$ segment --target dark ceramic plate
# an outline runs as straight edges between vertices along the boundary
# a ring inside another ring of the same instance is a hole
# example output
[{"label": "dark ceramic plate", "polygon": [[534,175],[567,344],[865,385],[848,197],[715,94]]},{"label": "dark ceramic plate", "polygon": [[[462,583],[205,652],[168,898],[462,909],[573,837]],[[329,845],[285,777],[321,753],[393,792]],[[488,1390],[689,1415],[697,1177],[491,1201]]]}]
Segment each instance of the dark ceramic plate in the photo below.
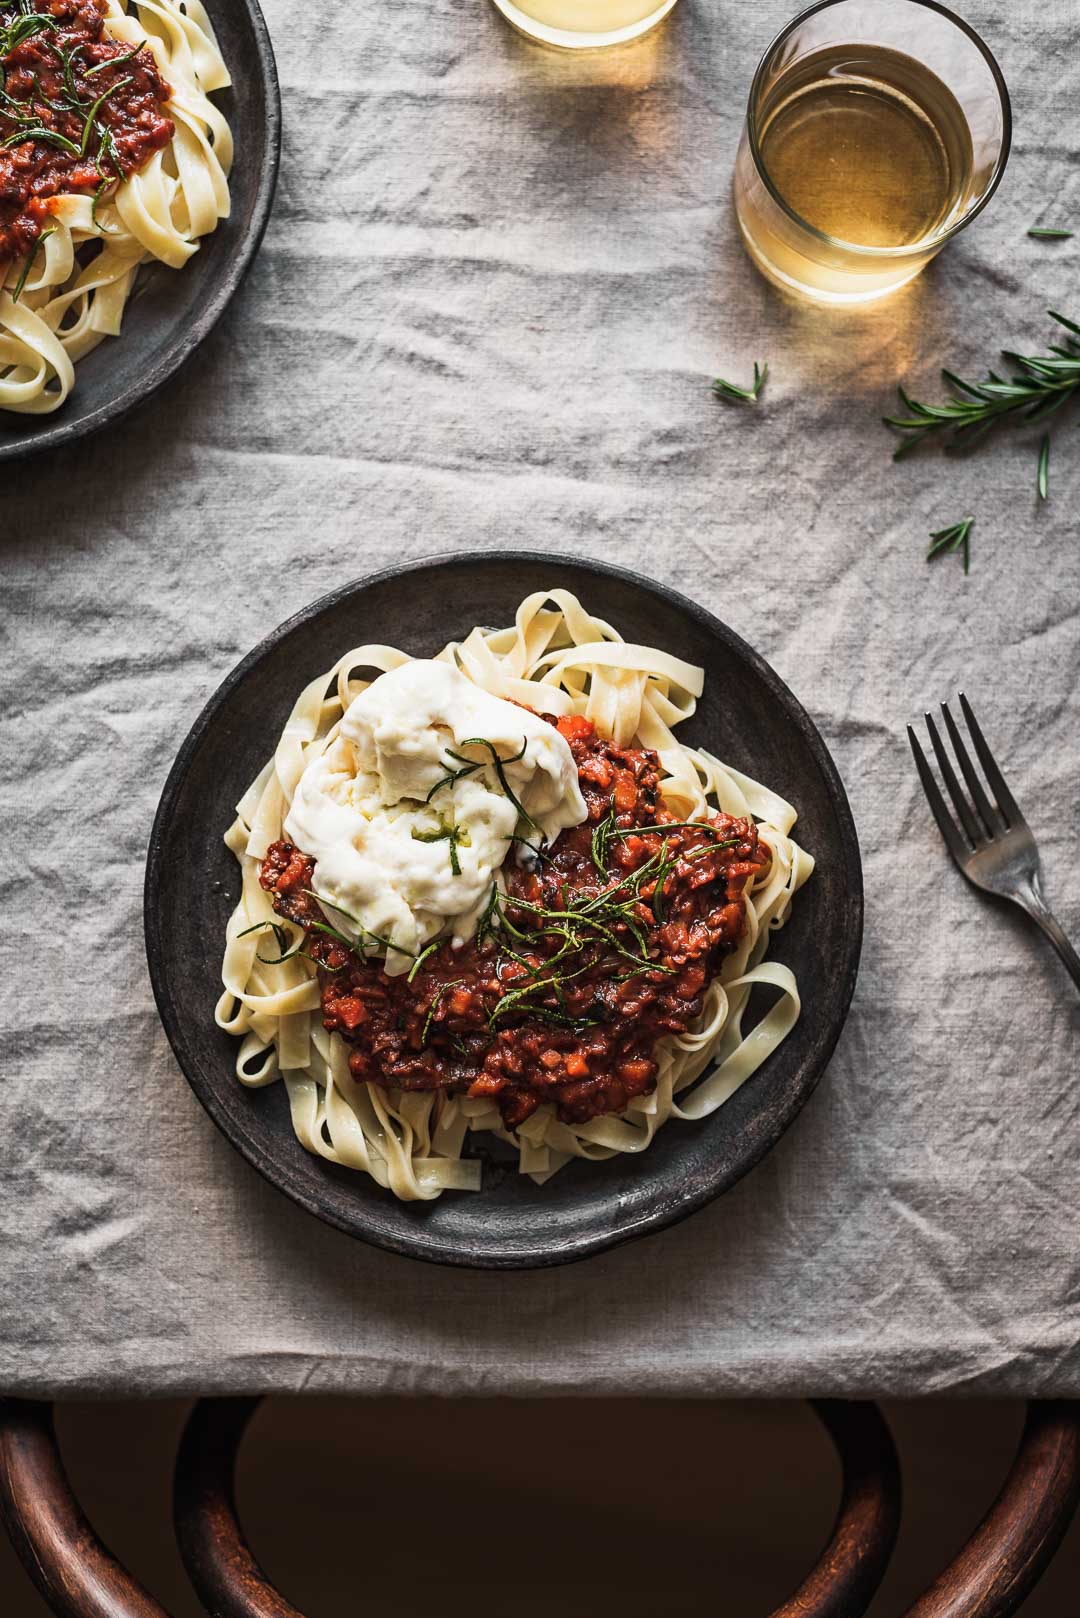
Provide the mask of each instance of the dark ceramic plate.
[{"label": "dark ceramic plate", "polygon": [[[789,1125],[815,1087],[843,1026],[855,982],[862,932],[862,880],[858,842],[843,787],[814,724],[772,670],[727,627],[671,590],[607,565],[525,553],[467,555],[419,562],[352,584],[321,599],[274,632],[234,670],[197,720],[168,778],[152,832],[145,890],[146,950],[159,1011],[177,1059],[202,1104],[234,1145],[273,1184],[318,1217],[375,1245],[433,1262],[488,1268],[519,1268],[567,1263],[675,1222],[726,1190],[759,1161]],[[629,639],[655,645],[705,667],[705,695],[681,734],[772,786],[798,807],[797,835],[819,862],[770,951],[797,971],[804,1009],[795,1031],[729,1102],[701,1124],[670,1123],[641,1157],[622,1156],[601,1164],[571,1163],[542,1188],[512,1170],[473,1135],[471,1149],[484,1159],[484,1189],[478,1194],[447,1193],[432,1203],[400,1203],[364,1176],[307,1154],[294,1137],[283,1085],[248,1091],[234,1079],[235,1041],[214,1026],[223,933],[239,890],[238,867],[222,842],[237,800],[269,756],[299,690],[350,646],[376,640],[427,657],[477,624],[504,625],[527,593],[557,584],[569,588]]]},{"label": "dark ceramic plate", "polygon": [[281,107],[275,63],[269,36],[257,0],[207,0],[207,8],[233,81],[231,88],[212,95],[232,127],[237,149],[230,179],[231,212],[180,271],[156,263],[143,266],[125,312],[122,335],[107,339],[76,365],[76,385],[66,402],[54,414],[37,417],[0,412],[0,464],[67,444],[117,421],[167,382],[212,330],[241,283],[262,240],[276,187],[281,133]]}]

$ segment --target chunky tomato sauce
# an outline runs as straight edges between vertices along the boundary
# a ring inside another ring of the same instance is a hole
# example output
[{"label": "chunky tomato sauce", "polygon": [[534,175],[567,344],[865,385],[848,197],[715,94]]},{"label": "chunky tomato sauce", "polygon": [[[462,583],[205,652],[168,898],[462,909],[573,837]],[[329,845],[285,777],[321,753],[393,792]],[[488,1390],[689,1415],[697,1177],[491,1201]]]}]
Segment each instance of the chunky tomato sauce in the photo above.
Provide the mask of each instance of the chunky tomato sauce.
[{"label": "chunky tomato sauce", "polygon": [[46,227],[53,197],[63,193],[96,193],[136,171],[174,136],[174,123],[162,111],[172,92],[158,72],[152,53],[104,36],[105,0],[0,0],[0,263],[27,255]]},{"label": "chunky tomato sauce", "polygon": [[563,833],[529,870],[511,857],[503,868],[507,892],[474,941],[455,950],[448,941],[420,961],[413,975],[387,976],[379,959],[366,961],[323,930],[327,917],[310,894],[315,862],[287,842],[272,844],[260,874],[277,912],[305,928],[304,952],[318,963],[324,1025],[350,1043],[350,1068],[357,1078],[408,1090],[436,1090],[494,1099],[508,1127],[519,1124],[546,1101],[570,1124],[622,1110],[631,1098],[655,1087],[657,1039],[687,1030],[702,1011],[704,990],[745,928],[744,888],[770,861],[752,822],[716,814],[705,825],[681,826],[661,802],[658,755],[642,748],[620,749],[598,737],[590,721],[573,717],[557,721],[573,752],[589,821]]}]

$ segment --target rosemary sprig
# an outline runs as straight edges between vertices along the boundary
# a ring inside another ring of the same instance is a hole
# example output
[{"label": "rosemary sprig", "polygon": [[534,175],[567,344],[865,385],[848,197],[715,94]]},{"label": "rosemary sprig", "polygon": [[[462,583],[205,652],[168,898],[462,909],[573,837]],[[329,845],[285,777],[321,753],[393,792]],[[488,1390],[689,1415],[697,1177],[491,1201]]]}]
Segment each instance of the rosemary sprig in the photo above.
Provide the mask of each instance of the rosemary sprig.
[{"label": "rosemary sprig", "polygon": [[14,20],[4,27],[0,28],[0,57],[5,57],[12,51],[26,38],[46,29],[56,30],[59,26],[56,19],[46,14],[30,12],[17,15]]},{"label": "rosemary sprig", "polygon": [[[263,930],[269,927],[273,932],[279,951],[279,957],[266,957],[256,952],[256,959],[265,964],[280,965],[294,958],[300,958],[329,971],[338,971],[342,968],[331,968],[305,952],[306,935],[302,936],[296,946],[290,949],[288,932],[281,924],[269,921],[263,921],[241,932],[237,937],[244,937],[251,933]],[[342,942],[348,944],[348,941],[342,938]]]},{"label": "rosemary sprig", "polygon": [[614,830],[608,835],[612,838],[625,838],[635,836],[655,835],[681,829],[697,830],[711,834],[716,840],[712,848],[734,846],[744,839],[736,838],[721,839],[719,829],[706,822],[695,821],[693,822],[676,822],[645,824],[629,828]]},{"label": "rosemary sprig", "polygon": [[907,415],[882,418],[904,436],[893,457],[899,461],[930,435],[941,434],[955,447],[969,447],[999,422],[1007,420],[1019,424],[1041,422],[1068,402],[1080,386],[1080,325],[1055,310],[1047,312],[1067,332],[1061,344],[1049,344],[1050,353],[1044,356],[1026,356],[1007,349],[1002,351],[1013,372],[1007,380],[992,370],[979,383],[967,382],[946,369],[941,373],[953,391],[946,403],[930,405],[912,400],[901,387],[898,391]]},{"label": "rosemary sprig", "polygon": [[[700,830],[718,838],[718,830],[707,822],[675,822],[638,825],[628,828],[618,828],[615,812],[612,808],[592,833],[590,850],[593,864],[601,874],[607,874],[611,840],[664,833],[681,829]],[[726,839],[713,846],[733,846],[739,839]]]},{"label": "rosemary sprig", "polygon": [[612,807],[606,815],[595,827],[591,839],[590,850],[593,863],[598,872],[605,874],[608,867],[608,853],[610,838],[616,826],[616,814]]},{"label": "rosemary sprig", "polygon": [[[487,766],[488,760],[471,760],[452,749],[447,749],[447,756],[462,767],[450,771],[433,785],[424,800],[427,805],[439,790],[447,786],[453,786],[458,780],[469,777]],[[472,739],[462,742],[461,746],[472,745],[480,745],[489,749],[493,755],[497,756],[493,745],[485,739]],[[519,752],[504,760],[499,761],[504,764],[516,762],[523,757],[527,746],[527,739],[525,739]]]},{"label": "rosemary sprig", "polygon": [[468,828],[443,823],[437,830],[423,831],[415,827],[411,831],[412,839],[425,844],[431,844],[445,840],[449,842],[449,856],[452,875],[461,876],[461,867],[458,852],[459,846],[467,847],[471,846],[471,837]]},{"label": "rosemary sprig", "polygon": [[268,920],[264,920],[240,932],[236,937],[243,937],[270,928],[273,933],[281,955],[287,950],[290,942],[288,931],[282,924]]},{"label": "rosemary sprig", "polygon": [[33,124],[35,120],[32,114],[26,110],[29,103],[15,100],[0,86],[0,100],[6,109],[5,116],[10,120],[23,124]]},{"label": "rosemary sprig", "polygon": [[713,383],[713,390],[716,395],[730,402],[756,403],[769,374],[769,367],[767,362],[760,365],[755,360],[753,382],[749,388],[743,388],[723,378],[716,378]]},{"label": "rosemary sprig", "polygon": [[930,534],[931,544],[927,553],[927,560],[931,561],[940,556],[962,550],[964,573],[968,573],[970,569],[970,535],[974,519],[967,518],[934,532]]},{"label": "rosemary sprig", "polygon": [[[36,74],[31,76],[34,87],[32,96],[28,99],[27,104],[35,105],[40,104],[57,113],[66,114],[80,110],[79,106],[67,101],[57,101],[48,96],[41,87]],[[19,104],[5,96],[11,107],[16,108]]]},{"label": "rosemary sprig", "polygon": [[442,941],[437,939],[426,946],[416,957],[407,975],[406,982],[411,983],[414,979],[422,964],[431,954],[438,950]]},{"label": "rosemary sprig", "polygon": [[27,254],[14,288],[11,295],[13,302],[17,302],[24,288],[39,249],[45,240],[55,233],[56,226],[47,229],[40,235]]},{"label": "rosemary sprig", "polygon": [[[663,925],[666,920],[666,910],[664,900],[664,892],[667,879],[671,871],[678,862],[679,856],[671,858],[665,856],[658,870],[653,889],[652,900],[652,908],[658,924]],[[667,843],[664,847],[666,852]]]},{"label": "rosemary sprig", "polygon": [[[328,936],[341,946],[347,950],[350,955],[362,962],[366,962],[366,957],[361,946],[339,931],[328,924],[312,921],[307,924],[310,929],[318,931]],[[331,968],[324,962],[320,960],[316,964],[322,966],[324,970],[337,971],[343,969],[339,967]]]},{"label": "rosemary sprig", "polygon": [[577,1023],[580,1019],[562,1017],[550,1008],[527,1003],[530,997],[552,991],[561,1005],[565,1005],[563,985],[582,975],[597,963],[594,958],[587,961],[575,971],[555,974],[546,978],[537,976],[533,982],[516,987],[507,991],[494,1006],[488,1017],[488,1028],[492,1028],[498,1020],[512,1010],[519,1009],[531,1015],[552,1016],[563,1022]]},{"label": "rosemary sprig", "polygon": [[[620,874],[611,886],[594,895],[575,894],[570,901],[576,914],[595,913],[611,905],[620,910],[631,909],[642,901],[642,889],[650,884],[655,885],[660,873],[669,861],[669,842],[665,837],[659,849],[630,873]],[[719,847],[734,846],[740,839],[727,839],[695,849],[679,851],[670,864],[681,860],[691,861],[712,853]],[[620,901],[616,896],[626,890],[626,897]],[[670,828],[657,827],[644,829],[665,830]],[[687,823],[697,827],[700,823]]]},{"label": "rosemary sprig", "polygon": [[[415,953],[375,933],[359,921],[353,914],[343,907],[327,899],[313,890],[304,889],[303,892],[314,899],[321,905],[329,908],[343,915],[357,928],[361,938],[360,954],[364,937],[369,939],[386,949],[394,951],[415,960]],[[309,924],[329,933],[345,944],[354,954],[358,952],[356,944],[344,935],[323,924],[315,922]]]},{"label": "rosemary sprig", "polygon": [[88,111],[84,125],[81,142],[78,151],[80,157],[85,156],[98,111],[104,102],[115,93],[133,82],[131,76],[125,76],[111,85],[93,102]]},{"label": "rosemary sprig", "polygon": [[[281,951],[279,946],[279,958],[265,957],[257,953],[256,958],[264,964],[272,964],[276,965],[283,964],[289,960],[303,955],[303,947],[302,943],[291,950],[286,952]],[[308,956],[303,957],[307,960],[312,958]]]},{"label": "rosemary sprig", "polygon": [[64,50],[56,52],[60,59],[65,90],[72,102],[81,108],[82,100],[74,79],[73,62],[75,55],[82,51],[82,42],[77,42]]},{"label": "rosemary sprig", "polygon": [[[91,219],[93,224],[97,226],[97,211],[112,183],[110,179],[106,176],[93,194],[91,201]],[[100,151],[96,166],[100,169]]]},{"label": "rosemary sprig", "polygon": [[35,140],[54,145],[76,157],[84,155],[80,147],[59,132],[38,124],[22,126],[0,142],[0,147],[9,148],[30,140]]},{"label": "rosemary sprig", "polygon": [[505,773],[505,766],[518,760],[523,757],[527,748],[527,736],[523,741],[519,752],[506,759],[502,758],[493,744],[484,738],[469,738],[462,742],[461,746],[479,746],[487,749],[501,787],[505,795],[517,810],[520,818],[536,832],[542,836],[541,828],[525,809],[511,787]]},{"label": "rosemary sprig", "polygon": [[[567,928],[544,926],[531,933],[516,930],[503,912],[501,919],[514,936],[523,941],[531,941],[537,938],[554,936],[569,939],[573,950],[602,941],[617,954],[635,962],[646,959],[644,934],[638,929],[628,928],[639,943],[639,953],[635,955],[622,944],[612,929],[613,925],[625,924],[625,917],[615,912],[606,913],[603,922],[596,916],[582,914],[580,910],[553,910],[516,898],[508,901],[511,905],[534,915],[544,923],[566,922]],[[579,928],[586,928],[596,936],[590,939],[582,939]],[[658,967],[655,969],[667,971],[672,969]],[[567,953],[565,949],[560,951],[560,955]],[[548,966],[546,961],[540,971]]]},{"label": "rosemary sprig", "polygon": [[[697,849],[672,851],[666,837],[658,850],[632,872],[620,874],[616,881],[596,894],[563,894],[561,910],[516,896],[501,897],[493,892],[477,933],[478,941],[498,924],[523,944],[542,938],[560,938],[564,941],[555,956],[546,958],[534,972],[545,973],[568,954],[591,947],[609,951],[631,962],[637,971],[672,973],[675,969],[649,960],[647,937],[635,910],[646,903],[643,890],[651,887],[651,906],[655,923],[660,926],[666,918],[664,891],[668,877],[681,860],[691,860],[714,852],[717,847],[733,846],[738,839],[725,839]],[[538,926],[530,932],[518,928],[507,913],[514,909],[535,917]],[[631,950],[619,935],[619,928],[628,934],[638,948]],[[671,829],[700,826],[700,822],[672,824]]]},{"label": "rosemary sprig", "polygon": [[500,894],[497,882],[493,881],[491,890],[484,909],[479,916],[475,941],[478,947],[482,946],[488,935],[494,931],[494,919],[496,915]]},{"label": "rosemary sprig", "polygon": [[528,849],[537,862],[550,861],[552,857],[544,843],[537,844],[514,832],[504,840],[509,843],[517,843]]},{"label": "rosemary sprig", "polygon": [[466,980],[462,979],[451,982],[443,983],[436,992],[431,1001],[423,1026],[421,1036],[421,1044],[426,1045],[431,1025],[441,1004],[442,999],[446,992],[453,988],[462,986]]},{"label": "rosemary sprig", "polygon": [[118,67],[132,61],[146,46],[147,42],[144,38],[140,43],[123,55],[105,60],[88,69],[83,76],[88,79],[111,67]]},{"label": "rosemary sprig", "polygon": [[[114,182],[119,182],[122,178],[119,156],[112,133],[107,125],[102,125],[98,150],[95,160],[95,165],[103,177],[102,182],[94,194],[91,207],[92,222],[97,223],[97,211],[100,203]],[[112,179],[107,175],[104,168],[106,157],[113,171]]]},{"label": "rosemary sprig", "polygon": [[[459,780],[469,777],[485,767],[485,761],[465,760],[460,768],[450,771],[436,782],[429,791],[424,800],[425,804],[429,804],[437,792],[448,786],[452,788]],[[448,757],[459,760],[463,756],[448,749]]]},{"label": "rosemary sprig", "polygon": [[603,1010],[592,1016],[573,1017],[543,1006],[529,1007],[529,1014],[539,1019],[576,1032],[581,1032],[590,1027],[594,1027],[606,1020]]},{"label": "rosemary sprig", "polygon": [[490,764],[494,766],[501,787],[505,795],[517,810],[520,818],[543,838],[541,829],[525,809],[511,787],[505,773],[505,767],[521,759],[524,755],[528,746],[527,737],[523,739],[521,747],[518,752],[508,757],[501,756],[494,744],[484,737],[464,739],[460,745],[486,748],[490,756],[488,760],[472,760],[452,749],[447,748],[447,756],[461,767],[450,771],[432,786],[425,798],[425,803],[429,804],[436,793],[446,786],[453,787],[457,781],[471,776]]},{"label": "rosemary sprig", "polygon": [[[706,822],[669,822],[619,829],[613,809],[593,829],[591,848],[597,871],[606,882],[597,892],[573,890],[564,882],[542,903],[502,891],[494,881],[478,921],[475,938],[478,949],[492,936],[500,958],[514,962],[520,971],[487,1012],[489,1032],[513,1012],[575,1030],[593,1026],[610,1016],[610,1008],[596,1000],[580,1014],[573,1014],[567,998],[568,986],[608,962],[626,961],[630,969],[605,975],[617,982],[648,973],[675,975],[680,968],[651,959],[646,920],[662,925],[666,917],[665,885],[679,863],[713,854],[717,848],[734,846],[740,839],[725,837]],[[661,846],[631,871],[609,874],[606,863],[612,837],[659,834]],[[713,834],[712,840],[694,849],[672,848],[672,840],[665,833],[691,828]],[[421,1037],[425,1044],[447,988],[457,985],[443,985],[428,1006]],[[409,982],[434,947],[433,943],[414,962]],[[446,832],[424,834],[432,842]]]}]

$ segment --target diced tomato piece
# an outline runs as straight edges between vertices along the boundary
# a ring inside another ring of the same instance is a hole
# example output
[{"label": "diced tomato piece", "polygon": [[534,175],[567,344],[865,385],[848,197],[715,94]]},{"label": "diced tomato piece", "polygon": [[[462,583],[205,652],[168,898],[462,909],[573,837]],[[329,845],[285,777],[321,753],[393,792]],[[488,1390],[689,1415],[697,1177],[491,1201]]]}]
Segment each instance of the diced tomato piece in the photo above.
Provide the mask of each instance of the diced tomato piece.
[{"label": "diced tomato piece", "polygon": [[629,813],[636,806],[638,799],[638,786],[630,774],[623,772],[618,775],[615,783],[613,795],[613,803],[616,810],[620,813]]},{"label": "diced tomato piece", "polygon": [[355,1029],[367,1019],[367,1010],[362,1000],[349,996],[333,1002],[334,1013],[341,1024],[350,1030]]},{"label": "diced tomato piece", "polygon": [[582,742],[591,740],[595,733],[595,724],[583,716],[568,715],[559,717],[557,721],[557,728],[560,734],[569,742],[577,741]]}]

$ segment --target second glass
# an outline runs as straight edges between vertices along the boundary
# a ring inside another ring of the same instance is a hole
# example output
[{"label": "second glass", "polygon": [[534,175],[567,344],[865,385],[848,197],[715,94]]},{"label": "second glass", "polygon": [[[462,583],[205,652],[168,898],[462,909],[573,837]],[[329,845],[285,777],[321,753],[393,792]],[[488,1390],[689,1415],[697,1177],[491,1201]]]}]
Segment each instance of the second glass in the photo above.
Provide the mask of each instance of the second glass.
[{"label": "second glass", "polygon": [[844,304],[868,301],[903,286],[985,206],[1000,180],[1008,156],[1011,133],[1010,103],[1004,80],[991,53],[973,29],[935,0],[824,0],[789,23],[766,52],[754,77],[735,169],[735,206],[745,245],[756,264],[773,282],[818,301]]}]

